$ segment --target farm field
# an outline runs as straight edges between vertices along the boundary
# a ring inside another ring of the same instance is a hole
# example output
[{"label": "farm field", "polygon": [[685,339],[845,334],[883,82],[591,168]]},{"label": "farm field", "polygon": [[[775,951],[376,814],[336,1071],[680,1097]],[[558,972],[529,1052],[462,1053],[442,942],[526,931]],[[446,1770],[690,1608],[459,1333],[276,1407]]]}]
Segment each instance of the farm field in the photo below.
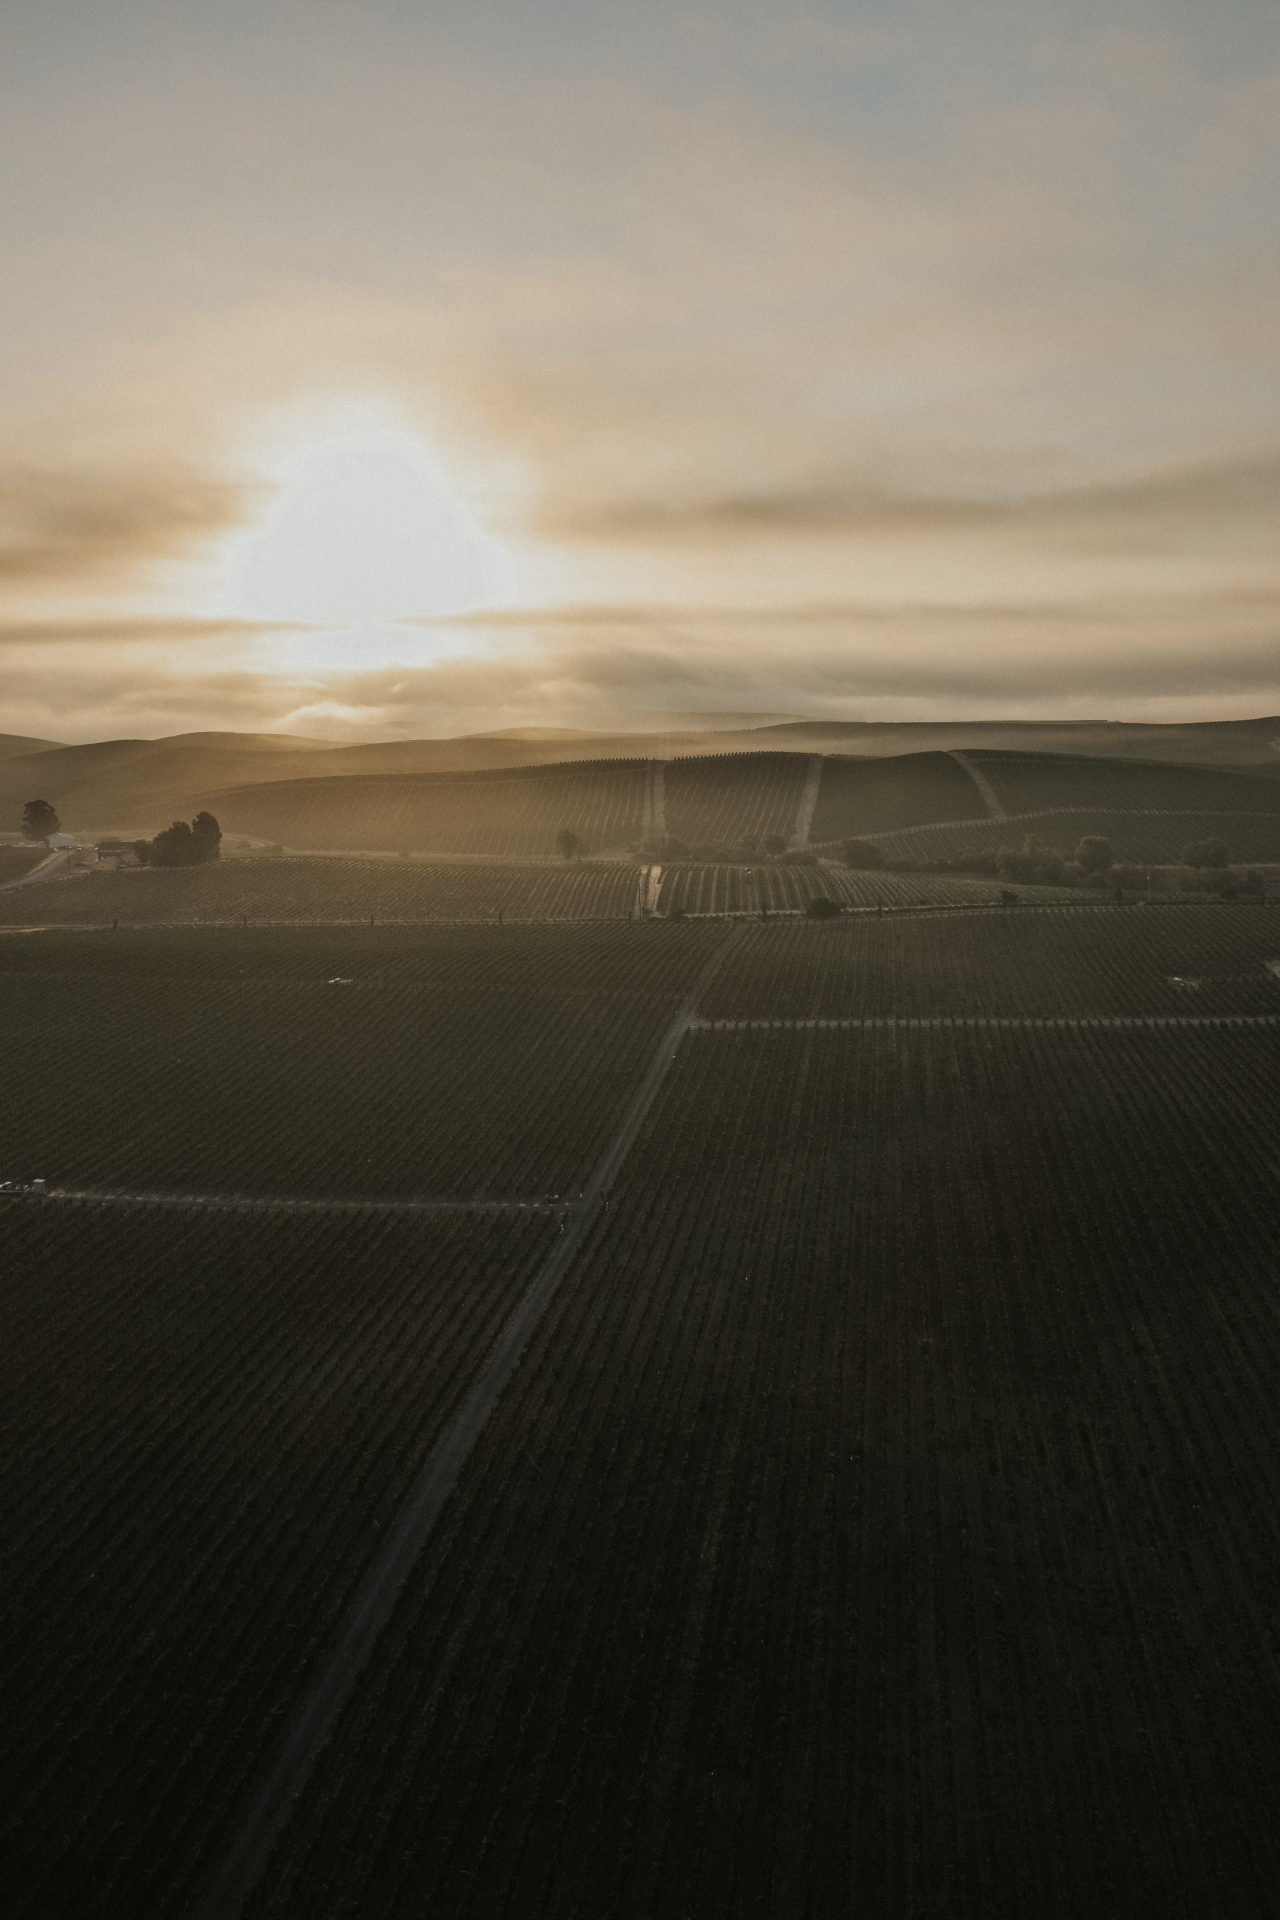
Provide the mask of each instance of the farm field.
[{"label": "farm field", "polygon": [[1,1816],[6,1912],[18,1917],[183,1915],[223,1843],[228,1816],[274,1739],[276,1725],[328,1644],[423,1452],[431,1443],[555,1227],[547,1219],[258,1217],[3,1201],[5,1279],[0,1363],[6,1412],[3,1482],[9,1561],[4,1687],[12,1769]]},{"label": "farm field", "polygon": [[21,879],[49,856],[46,847],[28,847],[9,845],[0,845],[0,886]]},{"label": "farm field", "polygon": [[312,857],[233,857],[199,869],[96,870],[58,885],[43,886],[38,897],[23,890],[0,897],[0,925],[39,921],[208,924],[243,920],[322,921],[399,920],[416,924],[437,919],[558,919],[629,918],[638,903],[639,869],[625,864],[555,865],[447,864]]},{"label": "farm field", "polygon": [[262,837],[298,849],[384,850],[481,856],[554,858],[559,830],[574,830],[590,853],[626,846],[642,838],[647,827],[650,781],[646,762],[609,760],[459,774],[377,776],[351,775],[219,790],[205,799],[227,833]]},{"label": "farm field", "polygon": [[[995,1920],[1267,1915],[1280,1858],[1270,1807],[1280,1716],[1269,1594],[1280,1555],[1280,1318],[1274,1290],[1280,908],[1249,904],[783,920],[9,930],[0,937],[0,1016],[10,1098],[0,1106],[0,1174],[151,1193],[147,1202],[1,1196],[5,1480],[19,1576],[9,1679],[21,1780],[6,1804],[6,1894],[20,1920],[231,1920],[232,1906],[201,1904],[242,1833],[276,1743],[332,1669],[356,1593],[528,1287],[562,1273],[362,1669],[238,1920],[372,1914],[380,1920],[649,1920],[883,1914]],[[578,1191],[605,1161],[615,1168],[604,1205],[513,1206]],[[669,1023],[718,958],[683,1040]],[[648,1085],[661,1086],[637,1133],[617,1129]],[[191,1193],[260,1196],[249,1211],[190,1202]],[[813,1019],[950,1022],[817,1028]]]},{"label": "farm field", "polygon": [[[836,866],[756,862],[748,869],[742,864],[681,863],[663,866],[659,888],[658,913],[665,915],[681,912],[694,914],[755,913],[761,908],[782,912],[802,912],[808,901],[822,895],[852,909],[925,905],[989,905],[998,903],[1007,881],[965,876],[897,873],[880,870],[854,870]],[[1025,902],[1082,901],[1080,888],[1017,885],[1016,891]]]},{"label": "farm field", "polygon": [[1103,835],[1111,840],[1117,861],[1140,866],[1176,864],[1184,848],[1196,840],[1215,838],[1225,841],[1233,864],[1280,861],[1280,814],[1220,812],[1212,813],[1174,812],[1158,813],[1055,810],[956,825],[927,827],[884,835],[870,835],[891,859],[932,861],[953,859],[990,850],[1018,850],[1029,835],[1062,851],[1069,858],[1084,835]]},{"label": "farm field", "polygon": [[710,1032],[692,1036],[601,1223],[485,1434],[248,1913],[484,1916],[941,1914],[1262,1916],[1273,1897],[1280,1854],[1270,1801],[1277,1753],[1275,1643],[1265,1604],[1280,1553],[1280,1323],[1274,1290],[1274,1108],[1280,1035],[1271,1030]]},{"label": "farm field", "polygon": [[642,927],[608,921],[578,924],[383,926],[171,926],[11,929],[0,940],[0,974],[55,974],[70,982],[85,975],[117,980],[295,981],[310,987],[349,977],[359,984],[514,990],[566,996],[610,994],[679,997],[724,933],[713,925],[648,923]]},{"label": "farm field", "polygon": [[1204,767],[1079,756],[974,750],[969,756],[976,769],[985,775],[1008,813],[1017,813],[1042,808],[1086,807],[1103,811],[1174,809],[1190,812],[1268,812],[1280,816],[1280,787],[1271,778]]},{"label": "farm field", "polygon": [[579,991],[553,983],[485,989],[474,982],[429,987],[398,981],[76,977],[29,969],[0,975],[0,1038],[6,1061],[6,1098],[0,1109],[0,1178],[43,1178],[59,1188],[402,1201],[441,1193],[500,1200],[566,1193],[583,1177],[642,1074],[674,1003],[661,993]]},{"label": "farm field", "polygon": [[988,809],[974,781],[950,753],[941,752],[899,755],[887,760],[863,760],[833,756],[824,760],[818,798],[808,838],[813,845],[835,844],[846,838],[860,838],[930,822],[982,817]]},{"label": "farm field", "polygon": [[810,763],[806,754],[756,752],[673,760],[664,773],[666,831],[690,847],[749,838],[760,842],[768,834],[789,840],[794,829]]},{"label": "farm field", "polygon": [[924,921],[866,918],[753,925],[747,930],[702,1004],[707,1018],[1102,1016],[1280,1013],[1280,982],[1266,962],[1280,959],[1280,906],[1252,904],[1108,908],[1019,915],[957,916]]}]

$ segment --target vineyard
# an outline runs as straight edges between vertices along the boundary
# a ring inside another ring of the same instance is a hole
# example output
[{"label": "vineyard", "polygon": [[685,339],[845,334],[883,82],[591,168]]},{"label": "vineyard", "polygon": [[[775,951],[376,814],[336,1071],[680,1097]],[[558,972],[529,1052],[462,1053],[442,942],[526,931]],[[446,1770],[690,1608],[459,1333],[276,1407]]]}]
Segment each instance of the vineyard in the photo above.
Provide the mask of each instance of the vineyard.
[{"label": "vineyard", "polygon": [[1188,843],[1209,838],[1223,839],[1234,862],[1270,863],[1280,859],[1280,813],[1113,812],[1063,810],[984,820],[949,827],[934,826],[875,837],[889,859],[927,862],[963,858],[987,851],[1018,850],[1029,835],[1070,855],[1084,835],[1103,835],[1111,840],[1116,860],[1140,866],[1175,864]]},{"label": "vineyard", "polygon": [[0,925],[39,921],[203,924],[243,920],[324,921],[469,919],[564,920],[629,917],[637,906],[639,878],[635,865],[476,865],[313,858],[235,858],[197,869],[98,870],[64,885],[42,885],[37,896],[23,889],[0,897]]},{"label": "vineyard", "polygon": [[936,752],[898,756],[881,760],[829,756],[824,760],[818,799],[808,837],[814,845],[833,845],[847,838],[862,838],[931,822],[971,819],[988,811],[974,782],[951,754]]},{"label": "vineyard", "polygon": [[[8,1731],[23,1762],[4,1805],[6,1905],[22,1920],[292,1920],[301,1915],[456,1920],[888,1915],[983,1920],[1266,1914],[1280,1865],[1272,1803],[1278,1718],[1268,1594],[1280,1556],[1280,1321],[1274,1289],[1280,906],[1079,906],[1039,912],[533,924],[55,927],[0,936],[0,1194],[6,1495],[16,1577],[8,1658]],[[217,1890],[298,1727],[306,1765],[240,1898]],[[348,1692],[327,1689],[389,1546],[411,1541]],[[778,865],[799,886],[932,879]],[[514,1324],[526,1330],[481,1417],[467,1414]],[[427,1530],[403,1532],[441,1461],[454,1462]],[[41,1177],[53,1195],[2,1191]]]},{"label": "vineyard", "polygon": [[71,992],[64,977],[33,971],[0,975],[0,1031],[4,1035],[7,1095],[0,1112],[0,1178],[45,1178],[57,1187],[387,1200],[447,1194],[470,1198],[534,1197],[571,1191],[639,1078],[672,1007],[662,994],[579,992],[547,984],[486,991],[473,981],[442,988],[397,983],[78,978]]},{"label": "vineyard", "polygon": [[809,766],[809,756],[790,753],[744,753],[673,760],[664,772],[666,832],[691,848],[746,839],[760,843],[770,834],[789,841],[795,827]]},{"label": "vineyard", "polygon": [[253,1920],[312,1913],[484,1915],[873,1914],[1262,1915],[1280,1862],[1270,1807],[1275,1697],[1265,1595],[1280,1552],[1272,1126],[1280,1034],[952,1031],[904,1034],[706,1033],[692,1040],[604,1221],[491,1424],[253,1903]]},{"label": "vineyard", "polygon": [[1103,812],[1173,809],[1191,813],[1236,812],[1267,812],[1280,819],[1280,786],[1273,779],[1197,766],[1075,756],[974,750],[966,756],[990,782],[1007,813],[1017,813],[1050,808],[1086,808]]},{"label": "vineyard", "polygon": [[229,789],[207,797],[225,832],[262,837],[300,850],[385,850],[492,857],[555,857],[558,831],[575,831],[590,853],[628,846],[642,838],[648,828],[650,783],[647,762],[604,761],[459,774],[382,776],[351,775]]},{"label": "vineyard", "polygon": [[48,851],[44,846],[34,847],[0,845],[0,886],[22,879],[38,865],[48,858]]},{"label": "vineyard", "polygon": [[282,1218],[9,1204],[5,1216],[5,1339],[0,1345],[7,1433],[3,1482],[10,1565],[4,1678],[7,1736],[23,1763],[12,1771],[2,1813],[6,1907],[12,1916],[178,1915],[222,1841],[227,1820],[320,1651],[325,1648],[423,1450],[429,1446],[554,1228],[547,1220]]},{"label": "vineyard", "polygon": [[784,923],[749,927],[702,1007],[706,1017],[858,1017],[1121,1016],[1280,1013],[1280,981],[1266,963],[1280,958],[1280,906],[1174,906],[1151,912],[1132,908],[945,918],[922,921],[864,918],[824,923]]},{"label": "vineyard", "polygon": [[[855,870],[834,865],[681,863],[662,867],[658,909],[661,914],[687,913],[696,915],[803,911],[809,899],[826,896],[851,909],[929,905],[991,905],[999,902],[1005,883],[992,879]],[[1018,889],[1019,897],[1028,901],[1080,900],[1079,889],[1028,885]]]}]

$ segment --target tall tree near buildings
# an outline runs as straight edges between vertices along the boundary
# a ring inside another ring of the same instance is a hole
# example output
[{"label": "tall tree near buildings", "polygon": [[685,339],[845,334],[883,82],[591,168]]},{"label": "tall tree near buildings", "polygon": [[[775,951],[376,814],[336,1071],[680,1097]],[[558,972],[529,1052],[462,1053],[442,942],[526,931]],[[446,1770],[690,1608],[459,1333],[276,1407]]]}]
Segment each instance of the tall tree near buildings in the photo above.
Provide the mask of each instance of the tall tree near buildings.
[{"label": "tall tree near buildings", "polygon": [[37,799],[25,803],[22,816],[22,830],[25,838],[31,841],[47,840],[49,836],[61,831],[61,823],[55,808],[47,800]]}]

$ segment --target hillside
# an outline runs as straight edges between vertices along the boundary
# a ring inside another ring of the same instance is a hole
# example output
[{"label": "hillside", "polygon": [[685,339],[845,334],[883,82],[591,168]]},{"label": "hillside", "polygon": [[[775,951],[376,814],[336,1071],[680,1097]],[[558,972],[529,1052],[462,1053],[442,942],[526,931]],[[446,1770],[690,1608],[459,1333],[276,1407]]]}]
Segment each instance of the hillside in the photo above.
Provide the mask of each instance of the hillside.
[{"label": "hillside", "polygon": [[1280,859],[1280,784],[1252,775],[1150,762],[978,752],[961,755],[926,753],[883,759],[775,753],[701,756],[669,762],[607,760],[467,773],[282,780],[209,792],[197,798],[218,816],[225,834],[272,842],[300,851],[396,851],[454,857],[555,859],[560,830],[572,830],[588,857],[613,857],[648,846],[715,859],[756,857],[779,844],[837,851],[843,839],[904,835],[909,830],[975,822],[985,844],[1019,844],[1018,822],[1068,814],[1106,818],[1093,830],[1120,832],[1126,823],[1168,816],[1159,838],[1171,860],[1186,842],[1235,822],[1234,839],[1248,839],[1247,860]]},{"label": "hillside", "polygon": [[57,748],[60,743],[25,736],[0,733],[0,761]]},{"label": "hillside", "polygon": [[[229,789],[308,779],[453,775],[602,761],[673,761],[747,754],[836,756],[864,762],[932,755],[937,760],[953,751],[1068,755],[1080,758],[1195,765],[1280,777],[1280,717],[1178,726],[1094,722],[866,723],[791,720],[751,726],[730,715],[672,715],[672,726],[631,731],[528,727],[489,734],[340,745],[282,734],[191,733],[154,740],[112,740],[73,746],[0,734],[0,832],[35,790],[56,803],[65,822],[78,833],[152,834],[174,816],[188,817],[205,796]],[[730,827],[694,821],[694,837],[721,838]]]}]

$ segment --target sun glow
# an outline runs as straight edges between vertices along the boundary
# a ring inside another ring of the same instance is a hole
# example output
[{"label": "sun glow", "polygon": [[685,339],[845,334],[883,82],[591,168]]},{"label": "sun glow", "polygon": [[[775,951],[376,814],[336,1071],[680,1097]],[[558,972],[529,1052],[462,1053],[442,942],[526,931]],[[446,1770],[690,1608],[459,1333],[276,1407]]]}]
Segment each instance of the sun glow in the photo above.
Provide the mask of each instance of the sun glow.
[{"label": "sun glow", "polygon": [[509,556],[481,526],[434,454],[408,430],[381,426],[313,436],[287,450],[269,469],[273,495],[259,524],[237,537],[224,572],[226,610],[241,618],[323,630],[271,645],[281,664],[361,667],[433,657],[459,650],[459,635],[395,624],[437,620],[510,600],[512,568]]}]

